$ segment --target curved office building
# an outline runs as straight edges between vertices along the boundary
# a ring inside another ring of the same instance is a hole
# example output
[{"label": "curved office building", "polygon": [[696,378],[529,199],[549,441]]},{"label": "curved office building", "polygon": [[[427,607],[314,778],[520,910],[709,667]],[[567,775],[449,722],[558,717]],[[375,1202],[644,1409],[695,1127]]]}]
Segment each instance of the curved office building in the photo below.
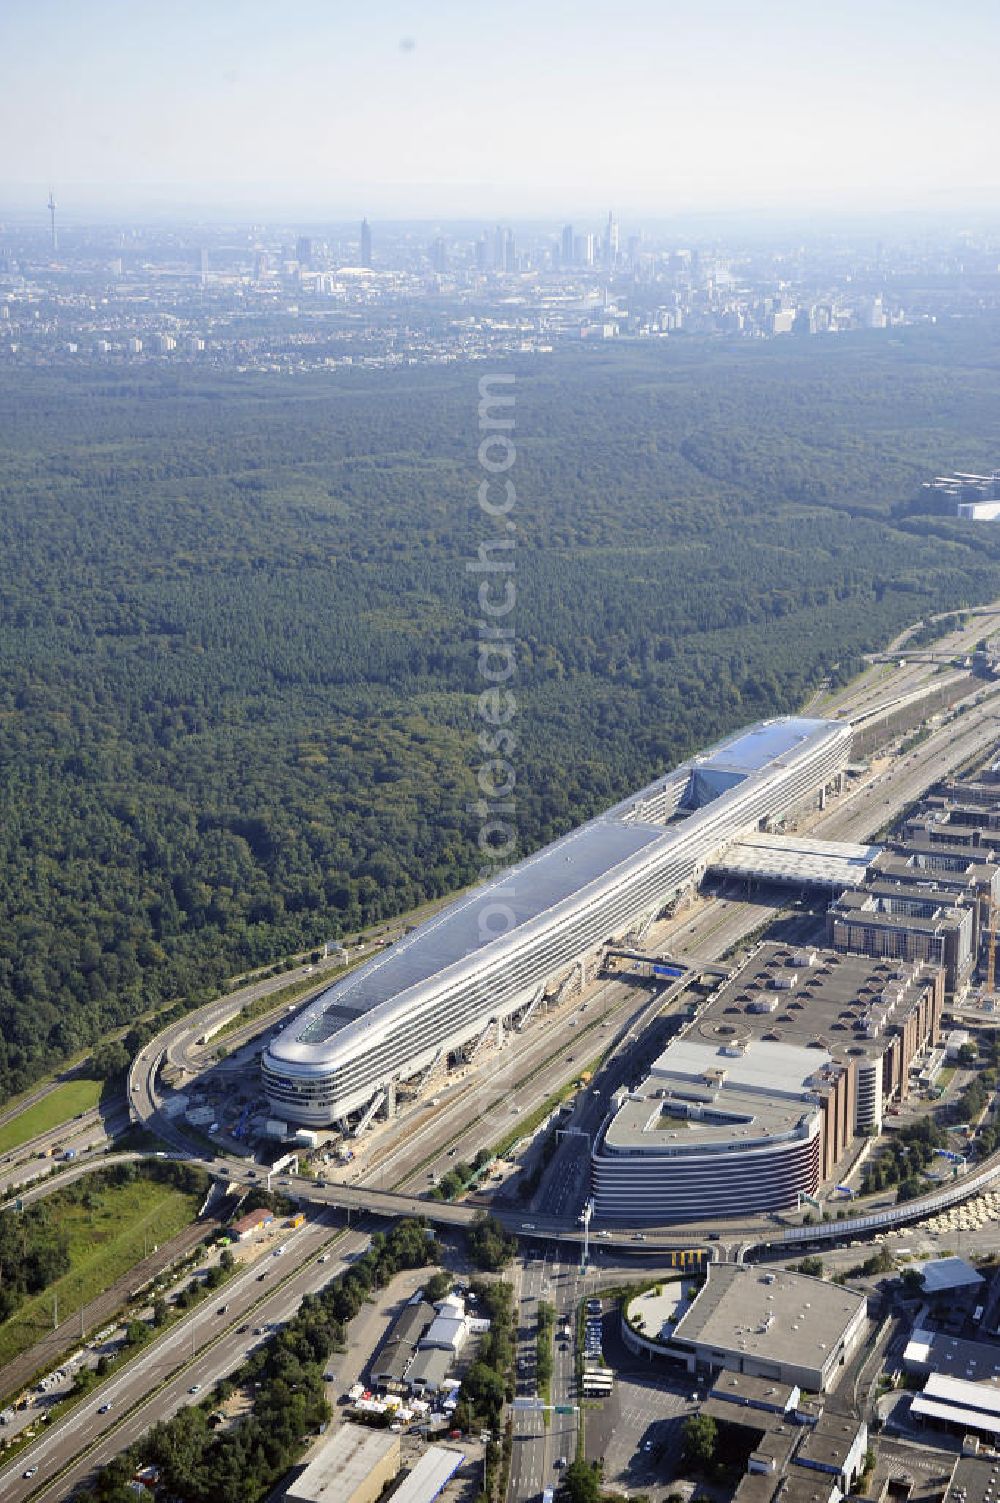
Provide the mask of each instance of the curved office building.
[{"label": "curved office building", "polygon": [[815,1196],[821,1179],[822,1098],[835,1076],[830,1055],[812,1049],[760,1041],[719,1048],[685,1036],[670,1043],[640,1091],[619,1096],[592,1154],[592,1183],[595,1218],[613,1224],[654,1223],[714,1219],[795,1208],[800,1194]]},{"label": "curved office building", "polygon": [[329,1125],[365,1108],[396,1082],[411,1078],[480,1037],[493,1020],[503,1021],[528,1006],[538,989],[663,907],[701,877],[712,858],[730,842],[801,805],[838,774],[847,761],[852,731],[841,722],[790,717],[764,722],[735,735],[453,903],[377,957],[326,990],[272,1041],[261,1060],[265,1093],[277,1116],[310,1125]]}]

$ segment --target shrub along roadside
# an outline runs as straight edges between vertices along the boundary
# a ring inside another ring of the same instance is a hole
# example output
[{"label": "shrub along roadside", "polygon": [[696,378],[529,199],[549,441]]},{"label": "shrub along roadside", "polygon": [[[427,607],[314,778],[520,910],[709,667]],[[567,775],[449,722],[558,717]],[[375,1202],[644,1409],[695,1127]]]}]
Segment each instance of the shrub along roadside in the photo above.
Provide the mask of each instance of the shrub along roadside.
[{"label": "shrub along roadside", "polygon": [[[287,1326],[259,1348],[201,1404],[186,1406],[170,1420],[160,1423],[98,1473],[90,1488],[77,1495],[77,1503],[131,1503],[135,1496],[129,1485],[138,1467],[151,1463],[159,1467],[166,1490],[190,1503],[253,1503],[264,1496],[301,1454],[308,1440],[330,1416],[321,1374],[331,1352],[344,1348],[347,1326],[369,1295],[403,1269],[420,1267],[437,1260],[441,1250],[422,1221],[400,1221],[388,1234],[376,1233],[366,1253],[316,1295],[306,1296]],[[213,1407],[237,1388],[253,1395],[252,1410],[231,1428],[219,1433],[209,1426]]]}]

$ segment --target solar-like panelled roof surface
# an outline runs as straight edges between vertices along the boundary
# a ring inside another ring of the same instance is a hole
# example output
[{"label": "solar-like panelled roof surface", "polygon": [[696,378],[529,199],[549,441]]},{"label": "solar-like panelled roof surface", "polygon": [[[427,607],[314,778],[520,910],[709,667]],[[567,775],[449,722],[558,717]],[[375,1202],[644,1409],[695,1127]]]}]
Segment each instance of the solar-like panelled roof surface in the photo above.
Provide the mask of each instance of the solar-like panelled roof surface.
[{"label": "solar-like panelled roof surface", "polygon": [[[491,943],[504,928],[516,929],[576,893],[582,886],[606,874],[623,860],[668,836],[662,826],[602,820],[583,826],[533,856],[490,885],[473,890],[354,975],[337,983],[337,1001],[363,1012],[385,998],[387,981],[382,973],[390,969],[392,991],[399,992]],[[299,1036],[301,1043],[320,1044],[339,1030],[347,1019],[333,1015],[328,1007],[314,1018]],[[481,927],[484,907],[491,900],[491,888],[506,910],[503,926]]]},{"label": "solar-like panelled roof surface", "polygon": [[[283,1032],[272,1051],[284,1058],[302,1059],[386,1001],[414,995],[416,989],[450,967],[458,967],[504,936],[516,939],[552,911],[601,890],[614,873],[655,846],[666,852],[684,837],[686,822],[655,823],[659,817],[667,818],[700,773],[719,784],[697,800],[699,808],[765,770],[771,762],[799,752],[809,740],[845,735],[847,729],[836,721],[790,717],[741,731],[703,755],[681,765],[642,790],[456,901],[374,959],[326,989]],[[497,909],[492,923],[483,921],[493,903]]]},{"label": "solar-like panelled roof surface", "polygon": [[742,733],[696,760],[696,765],[705,768],[717,768],[749,775],[782,758],[798,748],[811,735],[829,725],[826,720],[795,717],[784,720],[763,723]]}]

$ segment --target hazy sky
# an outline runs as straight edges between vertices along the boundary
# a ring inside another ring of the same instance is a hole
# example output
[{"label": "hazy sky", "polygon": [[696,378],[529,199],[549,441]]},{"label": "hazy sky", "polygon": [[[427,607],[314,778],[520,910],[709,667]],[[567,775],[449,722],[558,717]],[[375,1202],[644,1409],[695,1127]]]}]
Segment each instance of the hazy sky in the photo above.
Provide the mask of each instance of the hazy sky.
[{"label": "hazy sky", "polygon": [[992,75],[1000,49],[1000,0],[508,0],[493,5],[469,0],[266,0],[0,0],[0,209],[32,203],[53,183],[62,209],[184,204],[259,213],[291,209],[323,220],[353,215],[566,215],[605,207],[662,216],[683,208],[994,208],[1000,206],[1000,110]]}]

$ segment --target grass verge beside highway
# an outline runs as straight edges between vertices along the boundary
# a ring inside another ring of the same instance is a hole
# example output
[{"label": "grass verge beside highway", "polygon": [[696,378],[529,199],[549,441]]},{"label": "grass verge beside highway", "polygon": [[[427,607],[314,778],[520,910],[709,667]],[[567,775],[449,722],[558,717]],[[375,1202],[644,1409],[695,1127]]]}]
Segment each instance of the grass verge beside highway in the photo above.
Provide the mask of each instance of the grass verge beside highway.
[{"label": "grass verge beside highway", "polygon": [[81,1078],[61,1083],[39,1101],[28,1107],[0,1128],[0,1154],[9,1152],[43,1133],[47,1132],[81,1113],[97,1106],[104,1088],[104,1081]]},{"label": "grass verge beside highway", "polygon": [[[547,1406],[551,1404],[551,1384],[554,1367],[554,1348],[555,1308],[547,1301],[540,1301],[537,1311],[536,1360],[536,1387],[543,1404]],[[547,1407],[543,1412],[544,1423],[547,1428],[550,1423],[550,1411]]]},{"label": "grass verge beside highway", "polygon": [[227,1037],[252,1022],[259,1020],[263,1022],[273,1014],[281,1012],[284,1005],[313,991],[319,991],[332,984],[333,980],[339,980],[351,967],[343,967],[324,979],[314,974],[298,979],[247,1004],[232,1018],[209,1037],[207,1047],[224,1042]]},{"label": "grass verge beside highway", "polygon": [[39,1294],[24,1300],[9,1319],[0,1325],[0,1365],[6,1364],[53,1329],[55,1309],[61,1325],[135,1265],[159,1243],[167,1240],[196,1218],[201,1195],[139,1176],[125,1184],[88,1184],[53,1197],[48,1206],[58,1209],[59,1226],[68,1234],[70,1269]]}]

